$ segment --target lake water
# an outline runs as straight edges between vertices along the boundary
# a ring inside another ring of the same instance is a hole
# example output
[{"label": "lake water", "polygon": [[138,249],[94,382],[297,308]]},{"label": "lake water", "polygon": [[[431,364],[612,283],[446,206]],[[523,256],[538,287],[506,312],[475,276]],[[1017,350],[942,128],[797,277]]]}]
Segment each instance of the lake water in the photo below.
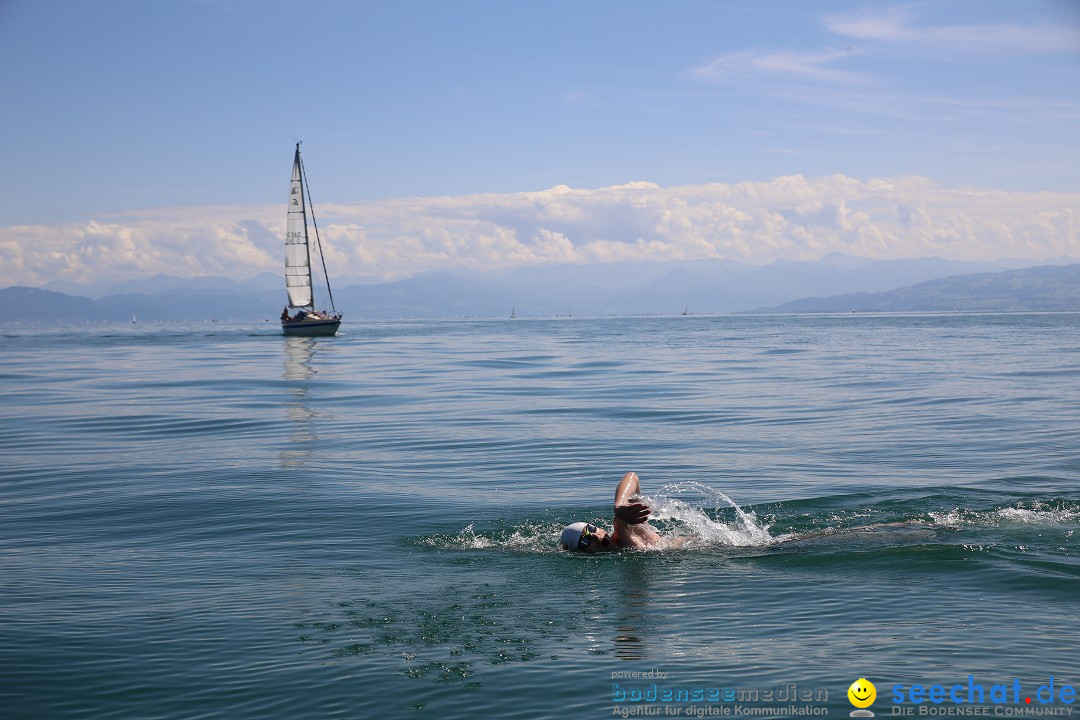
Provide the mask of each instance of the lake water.
[{"label": "lake water", "polygon": [[[988,711],[1063,708],[1061,688],[1080,684],[1080,314],[621,318],[377,323],[346,322],[339,338],[282,338],[276,325],[2,326],[0,516],[0,716],[7,718],[563,718],[651,712],[688,717],[754,707],[761,717],[789,715],[781,705],[847,718],[849,685],[862,676],[877,685],[876,715],[930,707],[895,700],[893,687],[981,685]],[[557,549],[561,525],[581,518],[609,524],[614,486],[627,469],[639,472],[659,530],[685,544],[681,549],[580,556]],[[1043,705],[1035,692],[1053,677],[1054,705]],[[995,684],[1009,687],[1006,702],[990,704]]]}]

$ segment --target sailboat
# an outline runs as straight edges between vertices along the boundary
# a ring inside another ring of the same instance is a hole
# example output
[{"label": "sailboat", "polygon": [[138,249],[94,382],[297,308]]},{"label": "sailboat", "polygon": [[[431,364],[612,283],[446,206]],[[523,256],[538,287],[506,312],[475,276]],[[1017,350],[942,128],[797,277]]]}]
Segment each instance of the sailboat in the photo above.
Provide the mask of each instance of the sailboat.
[{"label": "sailboat", "polygon": [[[310,191],[308,187],[298,142],[296,146],[291,178],[285,241],[285,275],[288,305],[282,312],[281,321],[284,336],[332,336],[336,334],[343,316],[334,309],[333,299],[322,251],[313,209],[310,205]],[[309,212],[314,230],[315,245],[323,270],[332,311],[316,310],[312,278],[312,255],[307,223]],[[289,308],[296,310],[296,314],[290,315]]]}]

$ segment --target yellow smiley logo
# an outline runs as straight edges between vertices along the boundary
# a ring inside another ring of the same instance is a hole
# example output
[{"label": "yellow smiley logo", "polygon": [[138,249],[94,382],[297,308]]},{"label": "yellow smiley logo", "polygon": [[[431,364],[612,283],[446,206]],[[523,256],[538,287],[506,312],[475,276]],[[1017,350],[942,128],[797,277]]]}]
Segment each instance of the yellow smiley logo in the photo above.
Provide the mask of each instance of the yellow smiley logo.
[{"label": "yellow smiley logo", "polygon": [[872,683],[864,678],[859,678],[848,688],[848,697],[853,706],[860,709],[869,707],[876,700],[876,688]]}]

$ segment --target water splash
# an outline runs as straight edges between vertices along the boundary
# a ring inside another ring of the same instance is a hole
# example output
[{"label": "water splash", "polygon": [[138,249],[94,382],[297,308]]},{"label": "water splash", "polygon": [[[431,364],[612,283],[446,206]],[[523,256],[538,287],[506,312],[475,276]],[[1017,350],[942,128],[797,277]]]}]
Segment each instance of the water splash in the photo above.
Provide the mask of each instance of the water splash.
[{"label": "water splash", "polygon": [[[686,547],[764,547],[789,539],[791,535],[774,536],[769,531],[769,526],[760,520],[752,510],[747,511],[725,493],[699,482],[689,481],[664,486],[656,496],[641,496],[653,511],[650,520],[660,523],[664,542],[659,549]],[[731,522],[712,516],[730,507],[734,516]]]}]

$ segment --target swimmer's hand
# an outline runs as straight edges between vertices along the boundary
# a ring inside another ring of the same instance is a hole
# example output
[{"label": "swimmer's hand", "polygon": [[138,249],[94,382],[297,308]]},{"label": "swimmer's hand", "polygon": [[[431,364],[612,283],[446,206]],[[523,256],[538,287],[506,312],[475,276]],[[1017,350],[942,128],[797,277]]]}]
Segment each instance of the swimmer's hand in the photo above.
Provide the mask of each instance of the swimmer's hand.
[{"label": "swimmer's hand", "polygon": [[616,518],[632,525],[641,524],[646,522],[651,512],[649,506],[643,503],[637,502],[633,502],[627,504],[616,506],[614,510]]}]

